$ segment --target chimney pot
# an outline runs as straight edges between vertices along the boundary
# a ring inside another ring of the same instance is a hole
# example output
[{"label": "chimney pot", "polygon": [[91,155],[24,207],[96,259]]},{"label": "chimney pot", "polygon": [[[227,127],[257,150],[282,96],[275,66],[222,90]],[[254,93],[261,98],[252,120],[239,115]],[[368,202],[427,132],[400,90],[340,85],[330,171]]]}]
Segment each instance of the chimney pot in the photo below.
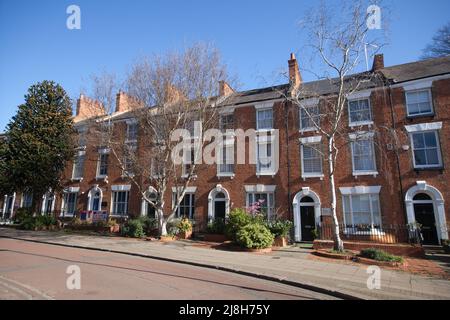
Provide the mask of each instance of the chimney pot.
[{"label": "chimney pot", "polygon": [[384,55],[382,54],[376,54],[374,57],[372,69],[372,71],[377,71],[384,68]]},{"label": "chimney pot", "polygon": [[302,82],[302,78],[299,70],[298,63],[297,61],[294,53],[290,53],[290,60],[288,61],[289,73],[289,80],[293,90],[297,90],[300,86]]}]

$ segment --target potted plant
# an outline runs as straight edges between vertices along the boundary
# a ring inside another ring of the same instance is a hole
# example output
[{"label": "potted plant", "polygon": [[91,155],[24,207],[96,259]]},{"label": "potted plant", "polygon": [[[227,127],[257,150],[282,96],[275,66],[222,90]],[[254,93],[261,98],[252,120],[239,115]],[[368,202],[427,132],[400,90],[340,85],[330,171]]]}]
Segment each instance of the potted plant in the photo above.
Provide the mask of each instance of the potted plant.
[{"label": "potted plant", "polygon": [[292,222],[288,220],[276,219],[277,220],[269,221],[267,224],[270,231],[274,236],[274,241],[273,245],[279,247],[283,247],[287,246],[288,241],[287,240],[288,235],[292,227]]},{"label": "potted plant", "polygon": [[109,219],[108,221],[108,225],[110,233],[116,233],[120,232],[120,226],[115,219]]},{"label": "potted plant", "polygon": [[177,226],[179,232],[178,232],[177,236],[182,239],[187,239],[191,237],[192,235],[192,224],[189,219],[185,218],[184,218],[182,219],[181,219]]}]

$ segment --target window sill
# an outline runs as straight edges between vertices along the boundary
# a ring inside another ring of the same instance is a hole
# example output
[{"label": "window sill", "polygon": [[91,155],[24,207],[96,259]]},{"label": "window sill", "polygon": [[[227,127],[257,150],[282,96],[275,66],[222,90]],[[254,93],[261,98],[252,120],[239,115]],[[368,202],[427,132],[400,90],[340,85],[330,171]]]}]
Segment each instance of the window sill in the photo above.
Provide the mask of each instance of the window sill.
[{"label": "window sill", "polygon": [[73,217],[76,215],[73,213],[60,213],[59,217]]},{"label": "window sill", "polygon": [[128,216],[128,214],[118,214],[110,213],[109,217],[110,216],[112,218],[127,218]]},{"label": "window sill", "polygon": [[377,171],[353,171],[353,176],[357,177],[360,176],[367,176],[371,175],[375,177],[379,174]]},{"label": "window sill", "polygon": [[437,166],[430,166],[418,167],[414,167],[414,170],[417,171],[443,171],[444,169],[445,168],[441,165]]},{"label": "window sill", "polygon": [[429,118],[433,118],[435,115],[435,113],[433,112],[429,113],[426,113],[414,115],[407,115],[406,119],[409,120],[413,120],[419,118],[424,118],[428,117]]},{"label": "window sill", "polygon": [[309,178],[320,178],[320,180],[323,180],[324,176],[323,174],[302,174],[302,176],[301,176],[303,180],[305,180]]},{"label": "window sill", "polygon": [[259,179],[260,176],[272,176],[272,179],[276,174],[276,172],[257,172],[256,175]]},{"label": "window sill", "polygon": [[100,176],[96,176],[96,180],[104,180],[108,178],[108,175],[98,175]]},{"label": "window sill", "polygon": [[71,181],[76,181],[80,182],[83,181],[83,177],[79,178],[72,178]]},{"label": "window sill", "polygon": [[233,173],[220,173],[216,175],[218,176],[216,177],[221,178],[229,178],[233,179],[235,176],[235,174]]},{"label": "window sill", "polygon": [[369,126],[373,125],[374,122],[372,121],[362,121],[358,122],[353,122],[349,123],[349,127],[355,127],[368,125]]},{"label": "window sill", "polygon": [[135,174],[126,174],[124,172],[121,176],[122,179],[133,178],[135,177]]},{"label": "window sill", "polygon": [[300,129],[299,132],[301,134],[308,132],[318,132],[320,131],[316,128],[307,128],[303,129]]}]

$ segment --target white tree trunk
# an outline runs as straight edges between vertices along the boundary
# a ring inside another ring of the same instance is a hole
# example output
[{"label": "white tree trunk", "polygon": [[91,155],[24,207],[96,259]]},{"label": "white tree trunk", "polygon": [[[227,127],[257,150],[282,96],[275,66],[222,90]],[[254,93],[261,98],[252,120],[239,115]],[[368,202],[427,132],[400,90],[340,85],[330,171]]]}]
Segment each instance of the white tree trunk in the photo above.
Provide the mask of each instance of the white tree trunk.
[{"label": "white tree trunk", "polygon": [[166,236],[167,234],[167,222],[164,218],[163,208],[158,208],[157,211],[158,220],[159,232],[160,236]]},{"label": "white tree trunk", "polygon": [[334,171],[334,161],[333,150],[334,136],[328,140],[328,150],[329,172],[329,176],[331,191],[331,199],[332,197],[331,206],[333,226],[333,232],[334,250],[342,252],[344,249],[343,241],[341,240],[340,235],[339,224],[337,216],[336,207],[337,200],[336,197],[336,189]]}]

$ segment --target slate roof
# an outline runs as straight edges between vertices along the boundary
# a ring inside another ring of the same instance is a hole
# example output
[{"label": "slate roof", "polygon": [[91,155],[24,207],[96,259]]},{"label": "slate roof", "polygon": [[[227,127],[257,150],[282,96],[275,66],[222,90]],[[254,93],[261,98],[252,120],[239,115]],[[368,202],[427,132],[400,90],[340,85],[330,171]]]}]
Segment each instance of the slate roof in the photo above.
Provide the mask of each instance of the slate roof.
[{"label": "slate roof", "polygon": [[445,57],[437,58],[420,61],[388,67],[380,70],[386,78],[390,80],[394,83],[409,81],[434,76],[446,74],[450,73],[450,55]]},{"label": "slate roof", "polygon": [[[450,74],[450,56],[437,58],[409,63],[387,67],[379,70],[379,76],[374,78],[372,72],[364,72],[351,75],[346,78],[350,80],[352,79],[363,79],[359,88],[361,90],[377,87],[382,85],[384,81],[392,83],[397,83],[446,74]],[[218,106],[242,105],[247,104],[283,98],[289,88],[289,84],[283,84],[274,86],[238,92],[232,94],[218,103]],[[338,83],[337,79],[324,79],[302,83],[301,94],[306,98],[312,96],[321,96],[335,93],[338,89],[337,85]],[[134,110],[111,116],[114,121],[132,118]],[[213,101],[218,99],[214,96]]]}]

